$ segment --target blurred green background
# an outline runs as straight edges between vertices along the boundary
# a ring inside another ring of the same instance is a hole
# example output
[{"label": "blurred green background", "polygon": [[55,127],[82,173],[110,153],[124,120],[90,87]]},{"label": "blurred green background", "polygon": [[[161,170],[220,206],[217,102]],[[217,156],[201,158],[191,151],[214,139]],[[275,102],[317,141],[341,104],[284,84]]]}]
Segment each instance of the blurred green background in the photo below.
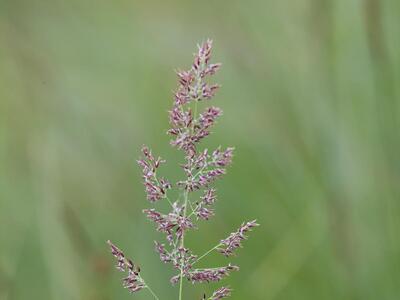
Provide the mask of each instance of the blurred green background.
[{"label": "blurred green background", "polygon": [[[131,295],[120,287],[120,274],[115,269],[105,241],[111,239],[142,265],[143,275],[162,299],[177,299],[177,291],[168,284],[172,269],[162,264],[153,250],[153,240],[160,237],[140,211],[148,206],[135,160],[143,143],[170,161],[163,174],[175,180],[182,174],[174,165],[182,161],[181,154],[169,147],[167,111],[172,102],[171,91],[176,87],[175,68],[190,66],[196,43],[209,37],[215,40],[214,60],[225,64],[216,78],[223,86],[214,103],[224,109],[224,116],[216,126],[214,135],[204,144],[209,147],[234,145],[237,149],[234,164],[219,185],[218,215],[190,237],[188,242],[200,255],[245,220],[256,218],[261,224],[232,261],[242,269],[223,282],[236,289],[231,299],[333,299],[400,299],[400,0],[273,0],[156,1],[0,0],[0,300],[33,299],[151,299],[147,292]],[[186,286],[184,299],[200,299],[203,291],[208,293],[218,285]],[[213,266],[228,263],[224,257],[213,255],[208,262]]]}]

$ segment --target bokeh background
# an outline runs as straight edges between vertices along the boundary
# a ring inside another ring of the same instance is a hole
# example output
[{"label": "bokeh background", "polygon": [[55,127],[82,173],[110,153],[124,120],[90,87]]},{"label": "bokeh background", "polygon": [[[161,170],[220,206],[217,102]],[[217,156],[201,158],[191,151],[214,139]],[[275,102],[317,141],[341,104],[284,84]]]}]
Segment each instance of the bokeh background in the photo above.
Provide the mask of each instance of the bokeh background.
[{"label": "bokeh background", "polygon": [[[160,236],[140,212],[148,206],[135,160],[143,143],[170,161],[163,174],[175,180],[182,175],[175,165],[182,161],[180,153],[169,147],[167,112],[176,83],[174,68],[190,66],[196,43],[210,36],[215,44],[214,60],[225,64],[216,78],[223,86],[215,101],[225,112],[205,147],[236,145],[236,157],[228,175],[219,184],[218,217],[203,225],[187,242],[201,254],[243,221],[255,218],[262,224],[252,235],[233,262],[240,265],[242,270],[223,282],[236,289],[231,299],[283,300],[336,299],[399,299],[400,295],[400,29],[400,2],[396,0],[232,0],[196,1],[68,0],[0,0],[0,300],[39,299],[152,299],[146,292],[132,295],[120,287],[120,274],[115,269],[105,241],[110,238],[141,264],[143,275],[163,299],[177,299],[177,290],[167,284],[173,270],[160,262],[153,250],[153,240]],[[216,285],[186,286],[184,299],[200,299],[203,291],[209,293]],[[208,261],[212,266],[228,263],[222,256],[214,255]]]}]

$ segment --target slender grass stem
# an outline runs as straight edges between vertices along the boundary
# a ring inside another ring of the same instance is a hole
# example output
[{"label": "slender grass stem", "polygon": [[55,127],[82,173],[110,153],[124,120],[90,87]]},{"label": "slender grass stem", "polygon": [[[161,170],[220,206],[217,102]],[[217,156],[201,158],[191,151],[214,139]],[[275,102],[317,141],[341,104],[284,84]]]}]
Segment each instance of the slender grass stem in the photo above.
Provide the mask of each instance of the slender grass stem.
[{"label": "slender grass stem", "polygon": [[[180,278],[179,295],[179,300],[182,300],[183,290],[183,261],[181,263],[180,274]],[[188,190],[185,191],[184,204],[184,213],[183,217],[186,218],[187,211],[188,195]],[[181,242],[181,247],[184,248],[184,242],[185,232],[183,232]]]},{"label": "slender grass stem", "polygon": [[[179,300],[182,300],[183,290],[183,262],[182,260],[180,271],[180,277],[179,296]],[[187,206],[189,201],[189,197],[188,196],[189,192],[187,189],[184,194],[184,212],[183,217],[186,218],[187,214]],[[197,113],[197,109],[198,103],[195,99],[194,112],[193,116],[195,120],[196,119]],[[181,247],[184,248],[184,242],[185,232],[183,232],[181,242]],[[192,135],[194,131],[195,122],[193,122],[191,129]],[[192,166],[189,167],[192,169]]]},{"label": "slender grass stem", "polygon": [[208,255],[222,245],[221,244],[220,242],[219,244],[209,250],[202,255],[194,261],[192,265],[194,265],[195,264]]},{"label": "slender grass stem", "polygon": [[159,300],[158,296],[154,293],[152,289],[147,285],[146,284],[148,291],[149,289],[149,291],[153,296],[156,300]]},{"label": "slender grass stem", "polygon": [[148,289],[148,290],[156,300],[159,300],[159,298],[151,288],[146,282],[140,275],[138,275],[139,279],[143,282],[144,285],[145,283],[145,288]]}]

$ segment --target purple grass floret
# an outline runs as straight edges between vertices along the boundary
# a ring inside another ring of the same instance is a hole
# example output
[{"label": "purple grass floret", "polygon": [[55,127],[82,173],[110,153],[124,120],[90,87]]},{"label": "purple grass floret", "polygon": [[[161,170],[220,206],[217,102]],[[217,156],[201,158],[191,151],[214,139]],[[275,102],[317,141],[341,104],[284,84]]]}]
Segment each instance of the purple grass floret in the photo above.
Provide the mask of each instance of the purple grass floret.
[{"label": "purple grass floret", "polygon": [[[198,268],[197,263],[213,252],[219,252],[228,257],[234,255],[236,249],[242,247],[242,243],[247,237],[247,233],[258,225],[255,220],[242,224],[239,229],[228,236],[202,255],[198,256],[186,245],[185,237],[189,231],[197,229],[197,222],[201,220],[207,221],[215,216],[216,191],[213,186],[214,182],[227,173],[227,169],[232,163],[234,148],[230,147],[224,148],[220,146],[213,150],[199,149],[200,142],[212,133],[212,129],[222,114],[222,110],[214,106],[208,106],[208,102],[216,95],[220,85],[210,82],[210,78],[221,68],[221,63],[211,63],[212,40],[207,40],[199,46],[190,70],[177,70],[178,86],[174,94],[174,99],[172,107],[169,111],[169,118],[170,128],[166,133],[171,136],[170,144],[183,152],[184,162],[179,165],[185,177],[173,184],[159,174],[160,166],[166,163],[164,159],[154,156],[151,150],[146,146],[142,146],[142,157],[137,161],[142,171],[143,182],[147,198],[155,206],[161,201],[167,201],[170,208],[167,212],[154,208],[143,209],[143,212],[150,221],[154,223],[157,231],[165,235],[165,243],[155,241],[155,250],[163,263],[170,264],[176,272],[170,279],[171,284],[179,286],[178,300],[183,300],[183,285],[184,279],[192,284],[222,281],[234,271],[238,271],[239,267],[230,263],[224,266],[216,267]],[[139,267],[126,257],[124,253],[108,240],[111,251],[117,262],[117,269],[128,274],[122,281],[124,287],[131,292],[147,289],[155,299],[160,300],[141,276]],[[202,299],[213,300],[229,297],[232,290],[227,287],[221,287],[208,298],[204,295]],[[169,192],[173,187],[181,195],[172,197]]]},{"label": "purple grass floret", "polygon": [[135,265],[130,259],[126,258],[123,252],[118,248],[110,241],[106,242],[110,245],[112,255],[117,259],[117,264],[116,268],[122,272],[127,272],[127,277],[123,278],[123,286],[131,292],[136,292],[146,288],[146,284],[140,276],[140,267]]},{"label": "purple grass floret", "polygon": [[142,169],[142,171],[147,198],[151,202],[155,202],[160,200],[166,197],[166,191],[172,187],[169,181],[164,178],[157,178],[157,170],[161,164],[165,163],[165,160],[163,160],[159,157],[156,159],[152,154],[151,150],[147,147],[143,145],[142,151],[144,158],[137,161],[139,165]]},{"label": "purple grass floret", "polygon": [[195,269],[186,274],[185,275],[190,282],[195,283],[199,283],[206,282],[208,283],[222,280],[223,278],[229,276],[230,272],[233,271],[238,271],[240,267],[229,264],[228,266],[221,267],[217,268],[197,269]]},{"label": "purple grass floret", "polygon": [[252,230],[255,227],[260,225],[256,223],[256,220],[251,221],[246,223],[243,223],[237,231],[232,233],[225,239],[220,241],[220,246],[217,250],[221,253],[226,256],[229,256],[234,255],[234,252],[237,248],[242,247],[241,242],[247,238],[248,237],[244,234]]},{"label": "purple grass floret", "polygon": [[[213,295],[207,300],[217,300],[225,298],[230,296],[232,291],[230,288],[226,287],[221,287],[213,293]],[[206,299],[206,297],[204,294],[203,299]]]}]

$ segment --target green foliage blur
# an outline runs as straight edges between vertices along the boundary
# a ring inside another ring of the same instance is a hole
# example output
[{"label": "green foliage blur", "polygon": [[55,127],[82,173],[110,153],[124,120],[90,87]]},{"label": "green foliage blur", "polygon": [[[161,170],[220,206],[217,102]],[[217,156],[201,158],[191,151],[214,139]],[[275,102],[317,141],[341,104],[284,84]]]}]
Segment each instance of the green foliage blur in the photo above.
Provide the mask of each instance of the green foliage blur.
[{"label": "green foliage blur", "polygon": [[[120,274],[113,267],[114,261],[105,242],[110,239],[141,265],[143,275],[162,299],[177,299],[177,289],[170,286],[168,280],[174,273],[170,267],[161,263],[153,250],[153,240],[161,237],[140,211],[148,207],[135,160],[143,143],[168,160],[164,175],[176,181],[183,175],[177,164],[182,162],[181,153],[169,147],[167,111],[172,102],[172,91],[176,86],[174,69],[190,67],[196,44],[209,37],[215,41],[214,62],[222,61],[223,67],[215,79],[224,85],[213,102],[225,111],[205,147],[236,146],[236,156],[227,176],[218,183],[219,197],[216,217],[188,235],[188,244],[200,255],[246,220],[257,219],[261,224],[232,261],[242,268],[220,284],[185,286],[184,299],[197,299],[222,284],[235,288],[231,299],[279,300],[400,299],[400,0],[212,0],[196,1],[68,0],[0,0],[0,300],[51,299],[63,300],[152,299],[146,291],[131,295],[120,286]],[[211,266],[224,265],[229,261],[216,253],[203,262]]]}]

